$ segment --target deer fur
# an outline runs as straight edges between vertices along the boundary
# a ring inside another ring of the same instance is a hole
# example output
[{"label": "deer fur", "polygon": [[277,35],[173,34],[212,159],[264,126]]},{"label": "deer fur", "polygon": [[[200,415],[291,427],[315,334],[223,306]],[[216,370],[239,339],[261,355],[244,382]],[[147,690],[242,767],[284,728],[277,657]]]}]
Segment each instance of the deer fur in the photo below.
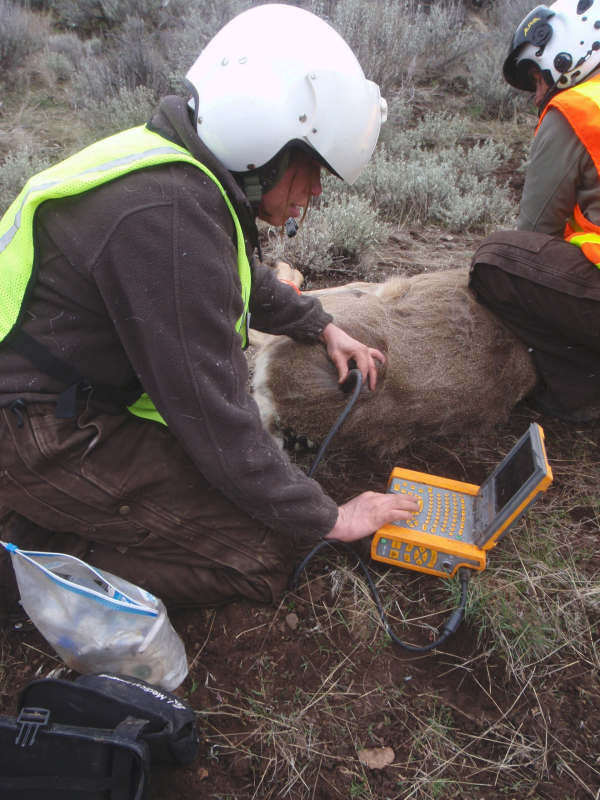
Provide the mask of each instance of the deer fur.
[{"label": "deer fur", "polygon": [[[458,269],[389,280],[382,284],[355,284],[310,293],[319,296],[325,309],[333,315],[335,324],[360,341],[385,353],[387,362],[379,367],[376,391],[364,386],[353,410],[330,445],[337,450],[365,451],[381,457],[396,453],[415,440],[455,433],[481,433],[507,417],[513,405],[536,386],[538,378],[529,350],[486,309],[477,303],[468,285],[468,269]],[[280,442],[288,431],[321,443],[343,409],[349,397],[338,385],[336,370],[323,345],[300,345],[285,337],[266,337],[256,357],[253,390],[265,426]]]}]

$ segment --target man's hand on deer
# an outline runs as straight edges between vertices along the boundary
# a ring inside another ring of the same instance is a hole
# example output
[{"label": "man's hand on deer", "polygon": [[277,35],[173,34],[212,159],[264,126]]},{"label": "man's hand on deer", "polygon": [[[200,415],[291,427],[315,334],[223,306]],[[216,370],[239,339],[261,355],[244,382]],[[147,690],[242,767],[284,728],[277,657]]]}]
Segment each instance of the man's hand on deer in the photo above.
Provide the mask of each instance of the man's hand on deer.
[{"label": "man's hand on deer", "polygon": [[406,520],[419,511],[417,499],[411,495],[400,496],[396,494],[386,493],[365,492],[343,505],[338,507],[338,519],[334,527],[324,538],[329,539],[336,539],[347,542],[352,542],[372,534],[384,525],[401,519]]},{"label": "man's hand on deer", "polygon": [[358,368],[361,372],[365,381],[369,378],[369,387],[374,391],[377,381],[377,370],[375,359],[385,364],[385,356],[378,350],[367,346],[354,339],[332,323],[329,323],[325,328],[319,338],[326,346],[328,356],[336,366],[338,370],[340,385],[345,381],[349,373],[348,361],[353,358]]}]

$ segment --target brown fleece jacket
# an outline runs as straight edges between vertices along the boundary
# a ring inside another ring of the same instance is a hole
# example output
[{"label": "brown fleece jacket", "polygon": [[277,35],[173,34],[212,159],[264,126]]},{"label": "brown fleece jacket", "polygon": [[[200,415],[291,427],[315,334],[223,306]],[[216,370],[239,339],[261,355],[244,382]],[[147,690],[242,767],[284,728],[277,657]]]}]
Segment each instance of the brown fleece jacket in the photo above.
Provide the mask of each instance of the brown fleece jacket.
[{"label": "brown fleece jacket", "polygon": [[[247,366],[235,325],[243,310],[233,220],[216,185],[200,170],[186,164],[178,163],[136,171],[83,195],[44,204],[38,213],[36,230],[40,255],[40,274],[28,305],[23,329],[69,365],[93,381],[123,387],[134,374],[207,480],[252,516],[279,533],[317,540],[331,530],[337,518],[337,508],[314,481],[293,466],[262,426],[256,404],[246,391]],[[331,318],[316,299],[298,295],[291,286],[280,283],[269,269],[253,262],[253,283],[250,306],[252,328],[301,340],[314,343]],[[213,172],[226,190],[243,227],[249,258],[256,244],[257,232],[248,202],[231,176],[203,145],[190,121],[185,100],[172,96],[164,99],[151,127],[184,146]],[[54,401],[64,387],[42,374],[10,346],[0,348],[0,408],[19,398],[32,402]]]}]

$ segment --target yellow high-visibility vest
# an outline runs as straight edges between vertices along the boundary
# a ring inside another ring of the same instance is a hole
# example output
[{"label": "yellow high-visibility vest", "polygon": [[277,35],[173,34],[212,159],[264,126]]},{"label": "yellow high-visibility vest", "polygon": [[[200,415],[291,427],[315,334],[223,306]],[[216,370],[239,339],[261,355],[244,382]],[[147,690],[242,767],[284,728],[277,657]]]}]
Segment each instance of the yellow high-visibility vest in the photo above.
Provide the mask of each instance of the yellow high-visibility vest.
[{"label": "yellow high-visibility vest", "polygon": [[[168,140],[144,126],[140,126],[99,141],[67,159],[32,177],[0,221],[0,344],[9,341],[12,334],[17,331],[22,320],[27,300],[37,277],[38,266],[35,238],[35,214],[39,206],[48,200],[70,197],[90,190],[137,170],[173,162],[185,162],[199,169],[217,185],[231,214],[236,229],[238,268],[242,289],[244,310],[235,327],[245,345],[247,341],[246,325],[251,283],[251,273],[241,225],[223,186],[207,167],[197,160],[184,148]],[[146,393],[128,409],[137,416],[166,424]]]}]

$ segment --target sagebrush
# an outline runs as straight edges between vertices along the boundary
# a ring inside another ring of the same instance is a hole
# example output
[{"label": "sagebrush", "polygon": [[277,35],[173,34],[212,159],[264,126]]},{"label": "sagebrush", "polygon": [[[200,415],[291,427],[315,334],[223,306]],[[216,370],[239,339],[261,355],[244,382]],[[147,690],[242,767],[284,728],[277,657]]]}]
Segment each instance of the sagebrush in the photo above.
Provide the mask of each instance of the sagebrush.
[{"label": "sagebrush", "polygon": [[[427,4],[412,0],[341,0],[335,5],[330,19],[331,23],[353,49],[367,77],[379,84],[384,94],[411,78],[429,78],[439,75],[452,63],[471,50],[476,41],[476,34],[466,22],[465,11],[461,4],[439,0]],[[313,8],[318,14],[321,9],[319,4],[314,4]]]},{"label": "sagebrush", "polygon": [[24,185],[31,176],[47,168],[51,164],[48,160],[40,157],[29,148],[24,148],[13,153],[9,153],[3,165],[0,166],[0,215],[4,214],[20,192]]},{"label": "sagebrush", "polygon": [[43,42],[49,32],[49,18],[44,14],[34,13],[27,8],[5,0],[0,0],[0,66],[6,69],[15,67],[28,55],[43,47]]}]

